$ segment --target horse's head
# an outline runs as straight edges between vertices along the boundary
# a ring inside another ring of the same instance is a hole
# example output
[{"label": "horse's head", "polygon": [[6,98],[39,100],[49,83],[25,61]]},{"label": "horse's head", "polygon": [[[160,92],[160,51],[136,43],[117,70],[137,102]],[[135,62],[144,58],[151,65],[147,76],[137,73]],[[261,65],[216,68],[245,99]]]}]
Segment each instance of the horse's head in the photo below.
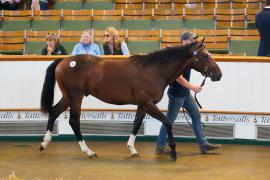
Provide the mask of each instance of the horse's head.
[{"label": "horse's head", "polygon": [[205,38],[204,36],[203,40],[196,42],[194,46],[195,47],[193,50],[194,61],[191,68],[201,73],[205,76],[210,77],[212,81],[218,81],[221,79],[222,75],[222,73],[219,67],[215,61],[213,60],[211,56],[208,52],[204,45],[204,42]]}]

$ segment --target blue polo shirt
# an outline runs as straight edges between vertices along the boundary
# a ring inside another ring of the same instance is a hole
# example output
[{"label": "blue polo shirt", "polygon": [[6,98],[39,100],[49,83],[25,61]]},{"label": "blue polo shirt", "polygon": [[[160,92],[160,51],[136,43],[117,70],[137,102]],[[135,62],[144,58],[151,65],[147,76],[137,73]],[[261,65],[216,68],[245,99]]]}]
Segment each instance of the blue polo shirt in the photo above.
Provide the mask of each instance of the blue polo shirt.
[{"label": "blue polo shirt", "polygon": [[[181,85],[175,80],[175,81],[170,84],[169,87],[167,94],[170,95],[178,97],[185,97],[189,95],[190,94],[190,90],[186,88]],[[188,69],[190,70],[186,70],[183,74],[182,77],[184,77],[187,81],[191,81],[190,80],[191,69]]]}]

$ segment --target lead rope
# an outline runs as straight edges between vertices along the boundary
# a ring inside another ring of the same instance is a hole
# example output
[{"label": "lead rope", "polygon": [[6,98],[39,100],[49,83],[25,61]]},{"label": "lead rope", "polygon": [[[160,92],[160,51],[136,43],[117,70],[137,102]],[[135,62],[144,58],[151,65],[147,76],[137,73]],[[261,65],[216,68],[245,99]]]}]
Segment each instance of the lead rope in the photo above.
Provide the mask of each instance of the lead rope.
[{"label": "lead rope", "polygon": [[[194,96],[197,104],[198,105],[201,110],[202,108],[202,107],[199,102],[196,95],[197,95],[197,91]],[[201,87],[203,87],[205,85],[206,79],[208,77],[204,76],[204,78],[200,86]]]},{"label": "lead rope", "polygon": [[[186,111],[184,107],[182,107],[183,111],[183,114],[186,120],[189,124],[192,129],[192,125],[189,121],[187,116],[186,115]],[[195,96],[194,94],[195,100],[200,109],[202,109],[202,107],[199,102],[196,95],[197,95],[197,92],[195,92]],[[200,86],[201,87],[203,87],[205,84],[207,76],[204,76],[204,78]],[[205,128],[205,124],[202,122],[201,122],[204,128]]]}]

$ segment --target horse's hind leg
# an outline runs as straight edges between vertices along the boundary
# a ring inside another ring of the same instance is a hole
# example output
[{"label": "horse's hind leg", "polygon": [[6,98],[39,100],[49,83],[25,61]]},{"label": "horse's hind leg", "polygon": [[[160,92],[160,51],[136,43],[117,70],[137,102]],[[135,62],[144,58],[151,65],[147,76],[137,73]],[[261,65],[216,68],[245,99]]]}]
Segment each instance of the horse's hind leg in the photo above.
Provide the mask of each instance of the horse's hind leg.
[{"label": "horse's hind leg", "polygon": [[80,119],[81,107],[82,99],[79,99],[71,101],[70,110],[70,116],[69,123],[72,128],[77,139],[79,143],[79,145],[81,149],[81,151],[87,154],[89,158],[95,157],[97,156],[95,152],[90,149],[89,149],[84,140],[82,134],[80,130]]},{"label": "horse's hind leg", "polygon": [[41,143],[39,148],[40,150],[41,151],[45,149],[51,141],[52,137],[52,134],[53,128],[55,121],[60,114],[67,109],[69,105],[68,104],[67,100],[65,100],[62,96],[62,99],[54,106],[52,108],[49,112],[49,117],[47,125],[47,131],[43,139],[43,142]]},{"label": "horse's hind leg", "polygon": [[138,153],[137,150],[136,150],[134,145],[136,136],[139,130],[146,113],[142,108],[141,106],[138,106],[136,113],[135,120],[134,120],[132,133],[129,138],[127,145],[131,152],[131,156],[134,157],[138,157]]},{"label": "horse's hind leg", "polygon": [[172,160],[176,160],[177,159],[176,155],[176,151],[175,149],[176,145],[174,140],[173,137],[172,128],[172,124],[167,118],[158,108],[155,104],[151,102],[152,103],[148,103],[143,106],[144,110],[153,117],[161,121],[166,128],[167,130],[169,143],[170,149],[171,147],[170,157]]}]

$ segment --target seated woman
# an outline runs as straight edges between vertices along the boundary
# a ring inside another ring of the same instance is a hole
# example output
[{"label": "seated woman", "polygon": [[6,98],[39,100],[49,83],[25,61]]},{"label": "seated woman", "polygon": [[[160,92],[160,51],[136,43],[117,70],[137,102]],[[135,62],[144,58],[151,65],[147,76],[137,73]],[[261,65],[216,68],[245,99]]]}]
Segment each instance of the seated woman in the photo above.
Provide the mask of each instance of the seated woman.
[{"label": "seated woman", "polygon": [[95,55],[100,55],[101,53],[99,47],[99,46],[94,43],[93,44],[93,40],[91,32],[92,31],[86,30],[84,31],[83,32],[81,38],[81,42],[75,45],[74,49],[73,47],[72,55],[84,54]]},{"label": "seated woman", "polygon": [[126,43],[119,37],[119,34],[117,30],[113,27],[109,27],[105,30],[104,39],[101,44],[102,48],[101,47],[102,54],[107,55],[128,55],[130,54]]},{"label": "seated woman", "polygon": [[68,54],[65,48],[59,43],[59,39],[57,34],[55,33],[48,33],[46,39],[47,43],[46,47],[42,49],[42,53],[40,54],[45,55],[66,55]]}]

